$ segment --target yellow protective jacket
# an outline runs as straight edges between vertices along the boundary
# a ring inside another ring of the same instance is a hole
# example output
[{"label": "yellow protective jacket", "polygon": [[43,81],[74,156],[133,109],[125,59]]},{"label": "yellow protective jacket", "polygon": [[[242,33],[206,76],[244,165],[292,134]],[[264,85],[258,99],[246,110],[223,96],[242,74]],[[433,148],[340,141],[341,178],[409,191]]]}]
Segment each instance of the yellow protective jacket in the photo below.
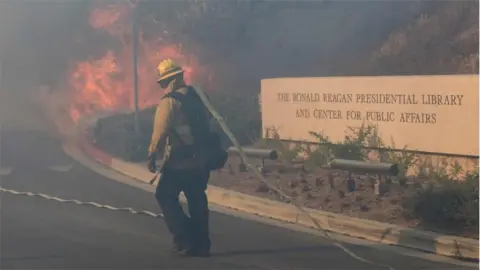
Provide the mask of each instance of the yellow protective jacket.
[{"label": "yellow protective jacket", "polygon": [[[154,127],[151,142],[148,150],[150,154],[157,152],[159,153],[163,153],[163,160],[164,162],[168,160],[168,167],[176,169],[185,169],[202,167],[205,164],[200,164],[199,161],[193,159],[169,160],[171,153],[176,150],[175,148],[193,144],[193,137],[191,133],[190,128],[187,122],[186,117],[182,112],[178,101],[172,98],[162,98],[157,107],[154,119]],[[170,91],[175,91],[184,94],[189,90],[183,82],[174,80],[169,87]],[[176,135],[171,131],[176,130]]]}]

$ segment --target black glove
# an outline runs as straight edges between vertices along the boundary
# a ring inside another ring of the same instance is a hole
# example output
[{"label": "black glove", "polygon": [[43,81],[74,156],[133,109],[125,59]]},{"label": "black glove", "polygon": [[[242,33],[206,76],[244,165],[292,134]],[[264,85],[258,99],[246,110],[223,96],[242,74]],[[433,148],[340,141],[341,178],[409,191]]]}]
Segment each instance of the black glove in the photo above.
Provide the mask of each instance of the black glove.
[{"label": "black glove", "polygon": [[156,173],[156,155],[155,153],[151,153],[148,158],[148,163],[147,167],[150,172],[152,173]]}]

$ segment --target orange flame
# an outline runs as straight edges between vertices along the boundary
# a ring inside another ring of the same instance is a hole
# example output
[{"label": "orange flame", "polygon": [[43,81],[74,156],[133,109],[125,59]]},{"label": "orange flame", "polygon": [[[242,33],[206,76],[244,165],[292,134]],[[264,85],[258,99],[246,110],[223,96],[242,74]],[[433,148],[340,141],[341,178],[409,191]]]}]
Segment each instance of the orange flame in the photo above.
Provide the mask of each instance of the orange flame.
[{"label": "orange flame", "polygon": [[[92,27],[109,35],[118,40],[121,46],[119,50],[109,49],[100,59],[90,59],[73,65],[70,73],[69,84],[71,89],[68,110],[71,118],[76,124],[83,116],[91,116],[97,112],[112,111],[123,109],[133,109],[133,76],[131,36],[131,24],[128,5],[110,5],[100,9],[96,9],[91,12],[89,22]],[[156,66],[162,59],[170,58],[182,65],[185,71],[185,81],[189,83],[200,78],[208,78],[208,70],[200,65],[195,57],[184,55],[178,45],[162,44],[161,39],[147,41],[139,30],[138,63],[137,71],[138,75],[139,107],[144,108],[156,104],[163,94],[156,82]]]}]

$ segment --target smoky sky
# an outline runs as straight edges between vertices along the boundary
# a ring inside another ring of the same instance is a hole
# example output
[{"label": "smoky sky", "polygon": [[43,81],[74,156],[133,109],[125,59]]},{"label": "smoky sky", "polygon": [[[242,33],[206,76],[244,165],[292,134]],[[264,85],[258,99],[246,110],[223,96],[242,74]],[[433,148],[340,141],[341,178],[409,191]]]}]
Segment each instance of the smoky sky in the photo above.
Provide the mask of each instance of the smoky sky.
[{"label": "smoky sky", "polygon": [[67,59],[82,58],[82,52],[75,47],[75,37],[82,33],[86,34],[88,27],[88,14],[91,2],[87,1],[43,1],[11,0],[3,3],[2,11],[7,15],[0,18],[6,25],[1,39],[5,39],[3,53],[4,67],[4,79],[6,84],[10,85],[34,83],[39,84],[53,84],[62,74],[66,69]]},{"label": "smoky sky", "polygon": [[[369,72],[364,66],[371,56],[391,34],[407,28],[423,14],[430,15],[450,3],[467,1],[292,1],[231,1],[219,0],[203,1],[209,5],[195,6],[193,1],[166,1],[142,0],[139,9],[139,25],[149,37],[161,37],[182,45],[199,59],[202,65],[207,65],[215,71],[216,78],[230,91],[246,91],[258,93],[260,79],[270,77],[355,75]],[[49,85],[56,91],[65,91],[59,86],[66,77],[69,64],[92,57],[101,56],[115,45],[104,32],[92,30],[88,20],[92,5],[108,1],[68,0],[1,0],[0,5],[0,55],[3,64],[2,69],[0,109],[30,110],[29,106],[22,103],[24,93],[37,90],[40,85]],[[458,24],[459,32],[471,26]],[[478,4],[474,16],[478,26]],[[155,24],[152,19],[166,24]],[[409,70],[404,64],[403,69]]]},{"label": "smoky sky", "polygon": [[[140,20],[144,29],[151,29],[151,36],[161,36],[158,26],[151,23],[151,17],[161,21],[170,21],[173,42],[184,43],[206,65],[217,66],[218,72],[225,70],[235,73],[234,77],[257,81],[263,77],[288,76],[324,76],[338,69],[348,70],[350,58],[369,52],[392,32],[425,11],[435,8],[435,4],[395,1],[297,1],[239,1],[249,3],[246,10],[234,5],[236,1],[206,1],[212,8],[210,13],[206,12],[203,17],[192,13],[192,1],[178,1],[140,1]],[[102,55],[107,48],[112,46],[104,33],[93,31],[88,22],[88,16],[94,2],[86,0],[78,1],[50,0],[2,0],[1,23],[2,27],[1,44],[4,63],[4,84],[34,84],[55,85],[65,75],[69,62]],[[222,10],[229,8],[240,15],[222,16]],[[183,13],[187,14],[185,18],[178,17]],[[252,58],[263,64],[253,63]],[[109,1],[95,1],[100,4]],[[231,66],[227,70],[222,66]]]},{"label": "smoky sky", "polygon": [[[181,43],[206,65],[218,66],[218,71],[236,72],[236,76],[258,80],[262,77],[343,75],[350,72],[350,61],[367,56],[387,39],[389,35],[413,22],[422,14],[430,14],[450,1],[225,1],[217,0],[205,1],[209,6],[195,6],[193,1],[162,1],[142,0],[139,5],[140,12],[139,19],[144,32],[154,37],[163,37],[164,29],[151,22],[153,18],[159,21],[169,21],[169,36],[174,43]],[[0,44],[6,66],[4,72],[7,78],[14,82],[22,75],[23,84],[27,81],[50,85],[54,84],[64,75],[68,62],[102,55],[106,48],[113,46],[101,32],[92,30],[88,23],[88,16],[94,2],[86,0],[76,1],[54,0],[3,0],[2,7]],[[228,70],[219,64],[224,61],[223,65],[231,66]],[[103,0],[95,3],[117,2]]]},{"label": "smoky sky", "polygon": [[39,89],[39,85],[54,85],[64,74],[67,69],[68,59],[74,58],[76,53],[81,58],[81,51],[75,50],[73,37],[86,30],[88,26],[88,13],[91,3],[87,1],[77,1],[8,0],[0,2],[0,54],[2,65],[2,70],[0,82],[0,111],[2,123],[14,124],[23,123],[28,125],[47,126],[48,120],[43,117],[40,109],[31,98],[30,93]]}]

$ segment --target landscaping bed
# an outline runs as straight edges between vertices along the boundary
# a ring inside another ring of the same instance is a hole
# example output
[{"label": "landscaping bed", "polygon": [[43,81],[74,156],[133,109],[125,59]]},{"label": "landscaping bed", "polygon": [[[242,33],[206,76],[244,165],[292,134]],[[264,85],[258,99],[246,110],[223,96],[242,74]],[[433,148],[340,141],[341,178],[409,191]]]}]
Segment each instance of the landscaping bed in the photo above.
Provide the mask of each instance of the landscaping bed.
[{"label": "landscaping bed", "polygon": [[[473,176],[461,182],[455,181],[433,185],[431,180],[411,178],[403,184],[393,182],[385,187],[385,192],[381,195],[374,194],[374,186],[377,176],[367,175],[354,175],[356,186],[355,191],[350,192],[347,183],[348,173],[340,171],[318,169],[309,171],[289,165],[281,166],[277,164],[274,169],[268,170],[265,176],[268,183],[279,189],[292,199],[297,205],[330,212],[409,227],[429,230],[442,233],[478,239],[478,177]],[[282,196],[275,190],[262,182],[251,172],[241,172],[237,169],[239,161],[233,159],[227,168],[212,175],[210,184],[216,186],[264,198],[290,203],[290,199]]]},{"label": "landscaping bed", "polygon": [[[405,171],[418,160],[415,154],[390,151],[377,137],[373,128],[363,126],[357,129],[350,129],[346,132],[345,141],[333,143],[320,134],[311,133],[319,142],[319,146],[314,148],[300,144],[289,145],[279,140],[275,131],[269,140],[261,140],[253,147],[274,149],[279,152],[279,160],[267,163],[265,167],[265,177],[268,183],[284,192],[289,198],[282,196],[274,189],[257,179],[253,173],[239,170],[240,162],[237,157],[230,158],[226,167],[220,172],[213,173],[210,184],[251,195],[289,203],[293,201],[302,206],[345,215],[394,224],[472,238],[478,238],[478,191],[479,185],[478,172],[464,172],[460,170],[438,170],[432,173],[416,177],[407,177]],[[153,109],[141,111],[140,134],[133,135],[133,114],[117,115],[102,119],[92,128],[95,144],[103,150],[122,159],[133,162],[145,162],[152,129]],[[386,150],[376,152],[377,161],[395,163],[404,169],[396,179],[384,179],[381,194],[376,194],[374,187],[377,176],[359,174],[351,176],[355,183],[354,191],[347,183],[348,176],[347,172],[319,169],[334,158],[369,161],[372,151],[364,150],[373,144]],[[303,155],[303,163],[293,165],[292,160]]]}]

